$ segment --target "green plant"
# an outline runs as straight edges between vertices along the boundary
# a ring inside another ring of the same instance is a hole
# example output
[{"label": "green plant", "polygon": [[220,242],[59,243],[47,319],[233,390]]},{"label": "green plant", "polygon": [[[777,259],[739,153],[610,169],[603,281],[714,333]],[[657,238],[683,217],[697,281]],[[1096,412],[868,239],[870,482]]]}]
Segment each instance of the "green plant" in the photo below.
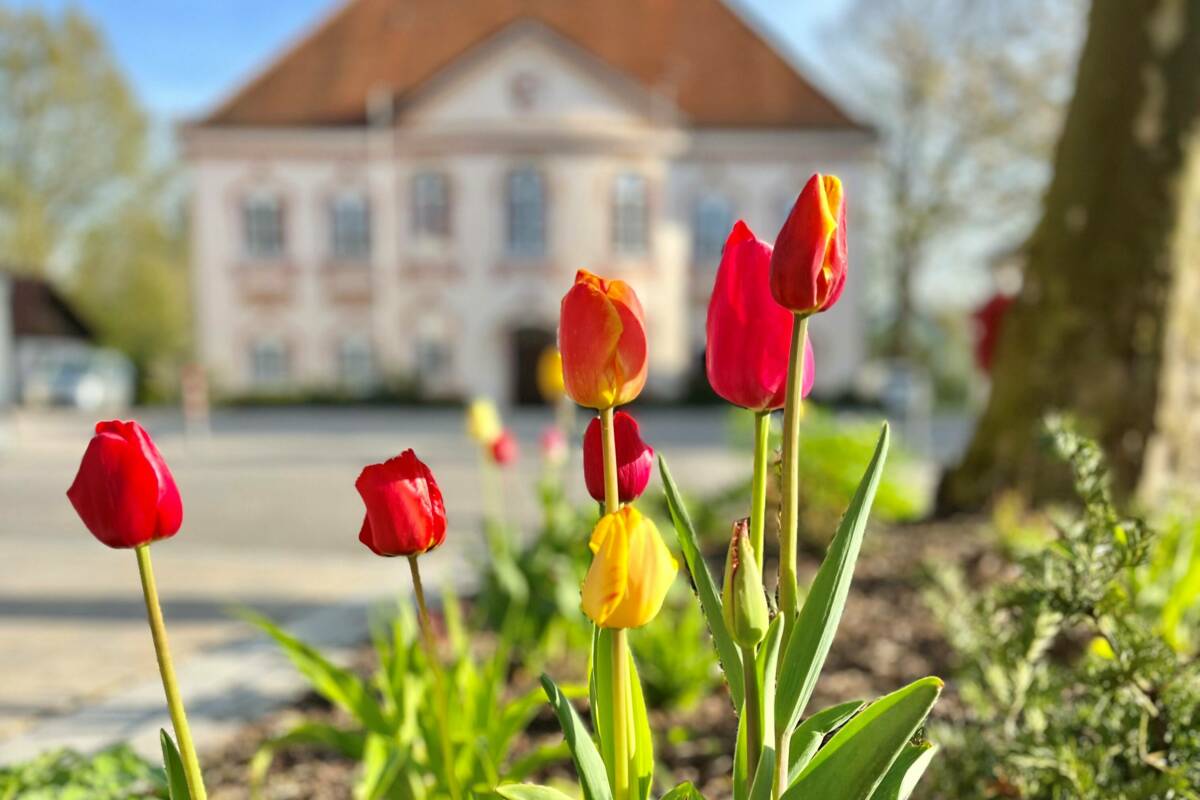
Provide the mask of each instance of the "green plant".
[{"label": "green plant", "polygon": [[942,797],[1102,798],[1121,800],[1200,798],[1200,664],[1177,653],[1138,606],[1138,586],[1162,538],[1139,518],[1120,513],[1110,497],[1107,473],[1100,450],[1063,419],[1048,420],[1050,442],[1072,471],[1080,509],[1072,515],[1053,514],[1052,544],[1017,560],[1018,578],[979,593],[958,570],[939,568],[928,598],[961,662],[958,690],[966,709],[965,719],[935,728],[946,749],[945,767],[933,773]]},{"label": "green plant", "polygon": [[167,800],[167,783],[163,770],[142,758],[127,745],[123,744],[86,756],[67,750],[48,752],[28,762],[0,768],[0,800]]},{"label": "green plant", "polygon": [[630,644],[638,662],[647,704],[652,708],[687,709],[721,685],[719,665],[709,640],[703,615],[688,592],[679,586],[670,593],[655,623],[630,633]]},{"label": "green plant", "polygon": [[276,640],[316,692],[349,716],[349,723],[304,722],[263,743],[251,766],[251,782],[258,790],[277,751],[300,744],[324,747],[362,763],[354,798],[450,798],[456,785],[470,794],[486,793],[504,776],[525,776],[564,756],[562,746],[542,746],[516,759],[513,753],[518,739],[541,708],[542,694],[537,687],[512,696],[507,685],[513,654],[528,655],[511,631],[501,631],[486,658],[476,658],[455,598],[446,595],[442,606],[447,636],[443,663],[450,698],[447,721],[454,763],[445,763],[433,679],[411,609],[401,602],[396,612],[372,619],[373,642],[379,666],[368,680],[337,666],[312,647],[296,639],[265,618],[248,614],[250,620]]}]

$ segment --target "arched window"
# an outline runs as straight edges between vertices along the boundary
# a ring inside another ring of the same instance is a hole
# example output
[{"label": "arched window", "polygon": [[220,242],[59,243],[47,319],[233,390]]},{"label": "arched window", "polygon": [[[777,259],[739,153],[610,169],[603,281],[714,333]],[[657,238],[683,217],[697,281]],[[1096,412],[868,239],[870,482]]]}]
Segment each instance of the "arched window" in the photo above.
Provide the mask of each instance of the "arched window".
[{"label": "arched window", "polygon": [[246,257],[252,260],[273,260],[282,257],[284,250],[283,204],[278,195],[270,192],[256,192],[247,196],[242,203],[243,246]]},{"label": "arched window", "polygon": [[414,238],[420,241],[442,241],[448,238],[450,233],[450,218],[449,181],[444,173],[436,171],[422,171],[413,175],[411,188],[412,227]]},{"label": "arched window", "polygon": [[637,256],[644,255],[649,247],[647,180],[637,173],[624,173],[616,177],[613,188],[613,246],[618,255],[629,256]]},{"label": "arched window", "polygon": [[356,192],[346,192],[335,196],[329,204],[330,228],[330,250],[334,260],[348,262],[365,262],[369,260],[371,247],[370,205],[367,198],[364,194]]},{"label": "arched window", "polygon": [[545,206],[545,185],[542,173],[531,167],[523,167],[509,173],[506,184],[507,248],[511,256],[525,259],[542,257],[545,252],[546,211]]},{"label": "arched window", "polygon": [[714,268],[721,255],[722,249],[733,223],[733,213],[731,204],[725,196],[714,193],[708,193],[701,196],[695,204],[693,215],[693,262],[699,264],[711,264]]}]

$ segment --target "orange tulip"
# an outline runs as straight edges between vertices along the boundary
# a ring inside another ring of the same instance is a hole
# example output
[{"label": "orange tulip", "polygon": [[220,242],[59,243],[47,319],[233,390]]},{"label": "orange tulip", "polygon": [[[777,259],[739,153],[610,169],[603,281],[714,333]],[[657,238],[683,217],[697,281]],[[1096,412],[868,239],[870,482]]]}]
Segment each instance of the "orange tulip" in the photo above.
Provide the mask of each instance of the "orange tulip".
[{"label": "orange tulip", "polygon": [[645,383],[647,372],[647,341],[642,307],[631,287],[625,281],[604,279],[580,269],[572,287],[562,299],[559,333],[559,344],[565,388],[569,396],[580,405],[596,409],[604,409],[631,402],[639,395]]},{"label": "orange tulip", "polygon": [[808,315],[827,310],[838,300],[844,287],[848,263],[847,254],[845,208],[842,184],[837,177],[814,174],[803,189],[776,239],[771,260],[769,281],[772,296],[778,304],[797,314]]}]

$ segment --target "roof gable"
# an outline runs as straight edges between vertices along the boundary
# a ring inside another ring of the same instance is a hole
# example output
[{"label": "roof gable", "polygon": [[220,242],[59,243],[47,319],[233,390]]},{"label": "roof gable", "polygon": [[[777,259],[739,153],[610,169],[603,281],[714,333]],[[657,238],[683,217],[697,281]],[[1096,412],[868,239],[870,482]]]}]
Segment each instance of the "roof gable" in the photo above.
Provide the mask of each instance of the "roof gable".
[{"label": "roof gable", "polygon": [[666,98],[697,126],[734,127],[860,127],[829,99],[805,80],[781,55],[720,0],[351,0],[201,122],[215,126],[355,125],[365,123],[367,98],[382,88],[392,91],[402,104],[428,80],[471,49],[518,20],[537,21],[651,91]]}]

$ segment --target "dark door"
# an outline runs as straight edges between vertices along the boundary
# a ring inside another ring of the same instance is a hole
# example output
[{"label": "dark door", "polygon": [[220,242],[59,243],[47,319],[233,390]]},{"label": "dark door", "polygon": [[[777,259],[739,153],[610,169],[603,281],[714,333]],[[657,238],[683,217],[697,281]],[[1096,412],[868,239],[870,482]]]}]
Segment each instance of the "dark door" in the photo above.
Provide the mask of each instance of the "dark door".
[{"label": "dark door", "polygon": [[512,362],[515,373],[513,377],[514,401],[519,405],[536,405],[544,402],[538,389],[537,374],[537,367],[540,356],[546,349],[556,343],[555,333],[539,328],[519,328],[512,333],[513,351],[513,358]]}]

